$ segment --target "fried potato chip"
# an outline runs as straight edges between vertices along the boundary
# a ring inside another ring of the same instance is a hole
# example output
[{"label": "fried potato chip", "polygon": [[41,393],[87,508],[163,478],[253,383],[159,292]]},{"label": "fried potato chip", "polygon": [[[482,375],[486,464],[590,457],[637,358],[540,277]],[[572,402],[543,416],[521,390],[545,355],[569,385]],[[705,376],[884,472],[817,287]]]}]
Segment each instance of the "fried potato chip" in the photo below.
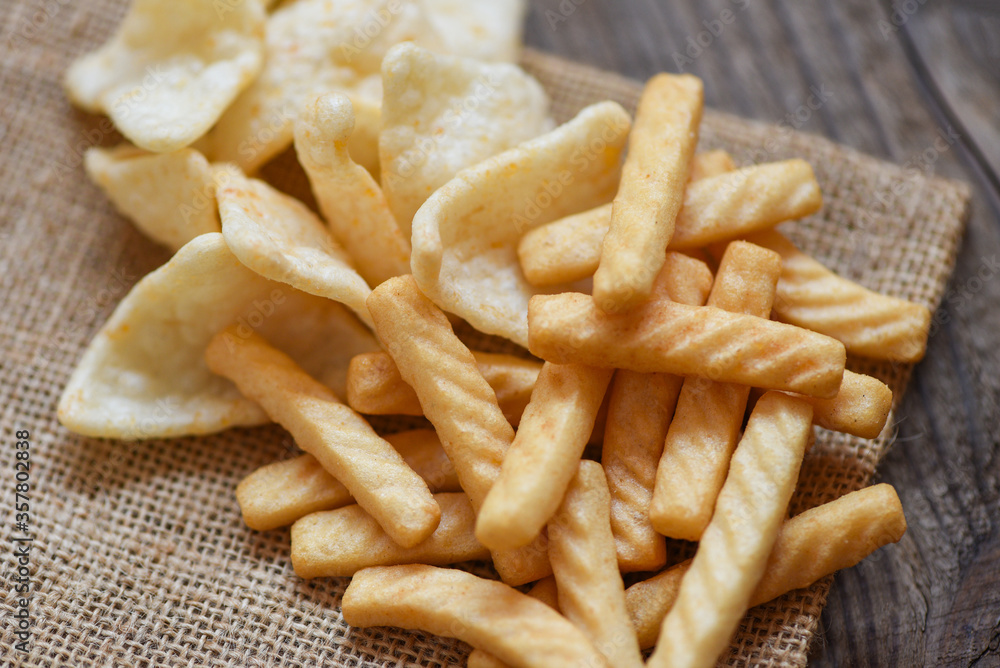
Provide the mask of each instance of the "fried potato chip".
[{"label": "fried potato chip", "polygon": [[[348,370],[347,400],[353,409],[365,414],[385,415],[394,414],[420,416],[425,415],[415,392],[403,379],[391,357],[383,352],[360,354],[352,360]],[[498,403],[505,416],[512,426],[518,426],[523,412],[529,401],[542,366],[539,362],[509,355],[472,351],[480,372],[496,394]]]},{"label": "fried potato chip", "polygon": [[652,668],[671,666],[712,666],[725,648],[749,606],[750,597],[760,581],[787,511],[788,503],[796,484],[801,463],[811,429],[812,407],[802,400],[777,392],[769,392],[760,399],[751,415],[744,434],[733,456],[726,481],[718,497],[713,517],[702,536],[695,556],[681,583],[674,606],[663,621],[657,647],[647,664]]},{"label": "fried potato chip", "polygon": [[420,565],[367,568],[357,572],[344,593],[342,601],[342,615],[348,624],[359,627],[390,626],[423,630],[438,635],[457,638],[488,652],[510,665],[525,668],[611,668],[582,631],[550,607],[502,583],[477,577],[463,571]]},{"label": "fried potato chip", "polygon": [[[242,480],[236,490],[236,497],[245,523],[252,529],[263,531],[286,526],[311,513],[339,508],[355,502],[345,486],[328,473],[312,455],[305,454],[261,467]],[[385,439],[398,451],[408,465],[426,481],[432,493],[461,492],[454,470],[433,430],[421,429],[386,435]]]},{"label": "fried potato chip", "polygon": [[238,262],[219,233],[200,235],[182,248],[169,262],[136,283],[88,346],[69,380],[59,403],[58,418],[69,430],[89,436],[131,439],[144,439],[210,433],[231,427],[263,424],[270,421],[258,405],[242,396],[230,382],[211,373],[203,361],[203,352],[216,331],[236,322],[242,335],[259,330],[306,369],[339,392],[345,389],[347,364],[353,355],[379,348],[371,334],[340,305],[264,279]]},{"label": "fried potato chip", "polygon": [[[537,582],[526,594],[530,597],[539,600],[558,612],[558,594],[554,576],[549,576]],[[467,668],[507,668],[506,664],[484,650],[474,649],[467,658]]]},{"label": "fried potato chip", "polygon": [[274,189],[263,181],[238,176],[217,193],[223,235],[234,255],[246,266],[266,278],[288,284],[302,291],[346,304],[367,324],[371,322],[365,302],[371,291],[367,283],[354,268],[351,259],[336,242],[324,224],[301,202]]},{"label": "fried potato chip", "polygon": [[428,10],[430,20],[444,40],[447,50],[457,55],[484,61],[494,61],[517,62],[521,52],[523,23],[527,8],[525,0],[492,0],[488,2],[469,2],[465,0],[423,0],[424,7]]},{"label": "fried potato chip", "polygon": [[774,309],[777,319],[822,333],[842,341],[850,353],[877,359],[914,363],[924,357],[932,313],[923,305],[874,292],[836,274],[800,250],[779,232],[773,230],[748,236],[748,240],[777,252],[782,256],[783,268]]},{"label": "fried potato chip", "polygon": [[[409,237],[413,215],[433,192],[450,180],[460,171],[550,130],[553,124],[549,116],[549,99],[540,84],[517,66],[504,63],[492,64],[450,55],[439,55],[407,43],[392,47],[382,64],[383,83],[382,126],[379,142],[382,185],[397,221]],[[463,8],[478,6],[474,3],[463,3]]]},{"label": "fried potato chip", "polygon": [[236,168],[228,165],[212,165],[194,149],[184,148],[174,152],[158,154],[146,152],[124,144],[111,149],[94,147],[87,150],[84,162],[86,173],[106,194],[120,213],[131,220],[145,235],[175,251],[198,235],[221,231],[216,196],[217,189],[228,184],[237,172]]},{"label": "fried potato chip", "polygon": [[615,545],[610,523],[610,496],[602,466],[596,462],[584,460],[576,464],[577,470],[554,517],[548,527],[550,541],[549,553],[557,588],[560,611],[571,621],[583,630],[610,664],[618,668],[641,668],[643,664],[636,633],[628,616],[622,579],[618,569]]},{"label": "fried potato chip", "polygon": [[528,229],[607,201],[617,186],[621,155],[630,125],[628,113],[617,103],[605,102],[585,108],[572,120],[549,133],[529,141],[463,171],[435,192],[414,216],[411,263],[416,280],[427,296],[443,309],[461,316],[481,332],[503,336],[526,347],[528,338],[527,315],[528,300],[536,291],[525,281],[518,264],[516,248],[519,237]]},{"label": "fried potato chip", "polygon": [[542,368],[521,423],[503,461],[501,471],[478,511],[476,534],[480,541],[492,549],[514,549],[528,545],[536,538],[559,507],[569,485],[577,474],[577,468],[593,429],[597,413],[603,401],[613,370],[573,364],[557,365],[546,363]]},{"label": "fried potato chip", "polygon": [[382,190],[367,170],[352,160],[348,148],[348,141],[353,131],[355,119],[350,99],[343,94],[328,94],[309,101],[295,124],[295,146],[298,157],[308,177],[321,212],[335,238],[347,252],[368,284],[374,286],[393,276],[409,273],[410,245],[393,216]]},{"label": "fried potato chip", "polygon": [[303,578],[352,576],[360,569],[375,566],[387,566],[419,563],[440,566],[472,560],[489,558],[489,551],[477,542],[474,534],[475,514],[466,495],[462,493],[434,494],[434,499],[441,509],[440,523],[431,535],[418,544],[404,548],[393,540],[372,516],[357,504],[332,510],[313,513],[297,520],[291,529],[291,560],[296,574]]},{"label": "fried potato chip", "polygon": [[652,300],[628,313],[610,315],[599,309],[587,294],[566,293],[531,297],[529,308],[530,351],[543,359],[561,364],[576,363],[642,371],[706,377],[716,381],[784,390],[826,398],[835,396],[841,382],[846,361],[846,351],[839,341],[808,330],[748,315],[731,313],[712,306],[697,307],[661,300]]},{"label": "fried potato chip", "polygon": [[[750,597],[750,608],[762,604],[792,590],[806,587],[825,576],[854,565],[882,546],[897,542],[906,531],[906,522],[898,496],[891,486],[883,483],[847,494],[834,501],[816,507],[785,521],[768,559],[763,576]],[[635,584],[626,590],[626,602],[642,648],[647,649],[655,645],[662,621],[674,604],[681,581],[691,564],[690,559],[653,577]]]},{"label": "fried potato chip", "polygon": [[609,230],[602,243],[600,264],[594,275],[593,296],[600,308],[607,313],[623,311],[646,299],[663,264],[667,247],[674,233],[675,221],[684,201],[684,191],[690,175],[690,165],[697,143],[703,103],[703,86],[701,80],[694,76],[662,73],[651,78],[645,86],[640,99],[619,189],[614,199]]},{"label": "fried potato chip", "polygon": [[190,144],[208,131],[238,94],[251,82],[261,69],[263,54],[264,11],[258,2],[238,2],[219,12],[209,0],[134,0],[125,18],[113,37],[99,49],[75,61],[66,73],[65,83],[70,100],[87,111],[107,113],[121,132],[138,147],[157,152],[174,151]]},{"label": "fried potato chip", "polygon": [[736,165],[730,154],[724,150],[718,149],[696,154],[692,161],[689,178],[689,182],[693,182],[726,173],[736,169]]},{"label": "fried potato chip", "polygon": [[421,5],[414,0],[297,0],[282,4],[268,17],[265,33],[265,64],[259,76],[232,104],[209,135],[211,159],[236,163],[250,174],[292,144],[294,120],[307,101],[321,94],[335,91],[349,94],[356,108],[365,103],[378,104],[381,99],[380,64],[390,47],[407,40],[432,48],[440,48],[440,40]]},{"label": "fried potato chip", "polygon": [[241,335],[236,326],[230,326],[215,335],[204,353],[210,370],[233,381],[244,395],[258,403],[277,422],[288,430],[302,449],[315,457],[324,468],[344,484],[361,507],[371,514],[390,537],[402,547],[412,547],[429,537],[438,525],[442,513],[426,484],[408,465],[394,448],[377,434],[364,418],[342,403],[331,390],[307,374],[290,358],[257,334]]}]

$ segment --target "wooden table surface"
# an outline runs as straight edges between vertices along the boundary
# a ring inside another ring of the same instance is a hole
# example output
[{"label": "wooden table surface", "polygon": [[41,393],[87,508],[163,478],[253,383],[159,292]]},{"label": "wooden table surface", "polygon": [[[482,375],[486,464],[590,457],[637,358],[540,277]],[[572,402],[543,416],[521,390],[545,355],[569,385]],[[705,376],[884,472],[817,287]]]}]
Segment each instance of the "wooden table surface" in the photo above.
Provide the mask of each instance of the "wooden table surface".
[{"label": "wooden table surface", "polygon": [[[910,528],[902,540],[836,577],[810,661],[817,666],[1000,666],[1000,440],[1000,181],[1000,3],[989,0],[899,0],[892,6],[883,0],[534,0],[527,24],[528,45],[642,80],[661,70],[693,73],[704,80],[707,106],[776,124],[786,120],[799,130],[816,133],[884,159],[968,182],[974,187],[972,212],[957,266],[924,361],[917,368],[899,412],[897,441],[880,469],[880,481],[894,485],[901,498]],[[934,149],[938,135],[959,137],[944,152]]]}]

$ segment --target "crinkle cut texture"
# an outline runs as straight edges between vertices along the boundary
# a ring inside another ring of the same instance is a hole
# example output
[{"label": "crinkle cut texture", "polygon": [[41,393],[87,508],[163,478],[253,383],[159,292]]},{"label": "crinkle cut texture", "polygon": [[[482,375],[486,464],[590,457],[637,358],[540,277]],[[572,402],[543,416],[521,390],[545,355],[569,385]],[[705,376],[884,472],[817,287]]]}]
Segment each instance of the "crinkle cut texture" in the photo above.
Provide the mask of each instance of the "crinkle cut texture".
[{"label": "crinkle cut texture", "polygon": [[[469,647],[458,642],[394,629],[348,629],[338,610],[347,579],[300,580],[291,570],[288,531],[254,532],[244,526],[233,498],[236,483],[257,467],[292,455],[290,439],[277,427],[229,430],[212,436],[131,443],[72,436],[55,422],[55,402],[86,345],[131,284],[166,260],[167,253],[118,216],[104,195],[86,181],[78,156],[66,152],[102,122],[72,113],[57,82],[72,58],[104,43],[124,12],[123,0],[64,3],[32,40],[15,39],[19,48],[0,59],[0,89],[4,90],[6,135],[0,162],[2,234],[0,276],[7,305],[0,326],[4,360],[0,373],[0,425],[30,431],[32,491],[33,640],[20,666],[87,665],[310,666],[464,666]],[[819,138],[707,111],[702,130],[702,148],[726,147],[744,165],[773,138],[776,159],[801,157],[813,164],[826,199],[822,212],[787,229],[795,244],[866,286],[936,306],[952,269],[968,196],[964,185],[921,177],[888,212],[874,196],[882,183],[914,176]],[[803,667],[829,584],[829,579],[751,611],[723,664]],[[803,485],[792,505],[799,510],[865,485],[889,444],[887,435],[872,442],[823,431],[803,467]],[[585,105],[609,97],[630,106],[641,91],[638,83],[529,51],[522,61],[550,92],[557,121],[564,121]],[[852,368],[887,379],[900,398],[910,367],[856,363]],[[514,351],[514,344],[472,334],[460,327],[474,349]],[[287,192],[309,192],[301,172],[276,173],[277,185]],[[31,17],[37,3],[15,2],[5,7],[14,26]],[[844,233],[862,207],[872,212],[862,240]],[[0,469],[12,472],[16,449],[0,447]],[[0,597],[0,619],[14,614],[14,597]],[[7,626],[0,633],[5,649],[17,642]],[[382,431],[412,424],[384,420],[375,424]],[[13,550],[3,550],[0,568],[8,570]],[[876,268],[866,258],[881,257]]]}]

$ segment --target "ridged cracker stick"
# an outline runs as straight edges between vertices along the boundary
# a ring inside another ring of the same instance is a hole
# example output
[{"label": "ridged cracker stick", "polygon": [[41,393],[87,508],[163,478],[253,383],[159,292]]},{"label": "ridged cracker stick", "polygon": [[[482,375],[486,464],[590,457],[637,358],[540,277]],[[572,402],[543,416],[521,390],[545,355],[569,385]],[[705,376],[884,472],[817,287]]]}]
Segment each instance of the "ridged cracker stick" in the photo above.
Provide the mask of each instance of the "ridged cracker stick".
[{"label": "ridged cracker stick", "polygon": [[878,359],[902,362],[917,362],[924,357],[931,320],[931,311],[922,305],[872,291],[854,282],[839,276],[794,246],[787,238],[774,230],[749,236],[748,240],[777,252],[782,256],[783,268],[774,307],[775,314],[778,319],[825,334],[842,341],[852,354]]},{"label": "ridged cracker stick", "polygon": [[627,613],[622,580],[618,570],[616,552],[610,524],[610,497],[604,473],[600,464],[589,460],[579,461],[576,473],[555,516],[549,523],[549,554],[557,587],[560,609],[565,616],[584,631],[610,663],[617,668],[640,668],[643,664],[636,634]]},{"label": "ridged cracker stick", "polygon": [[609,315],[600,310],[586,294],[564,293],[556,295],[536,295],[529,303],[529,349],[537,357],[560,364],[576,363],[652,372],[708,377],[713,380],[788,391],[826,398],[835,396],[840,385],[846,361],[846,351],[839,341],[801,328],[748,315],[731,313],[711,306],[695,307],[666,301],[647,303],[626,314]]},{"label": "ridged cracker stick", "polygon": [[[726,477],[730,458],[738,440],[750,390],[749,386],[715,382],[702,378],[687,378],[681,390],[673,419],[667,431],[656,474],[655,488],[649,507],[649,518],[656,531],[668,537],[697,541],[711,518],[716,499]],[[782,263],[776,253],[745,242],[732,242],[724,253],[707,304],[726,310],[765,318],[769,316]]]},{"label": "ridged cracker stick", "polygon": [[[781,222],[803,217],[819,210],[823,200],[811,166],[802,160],[793,160],[755,165],[691,182],[686,190],[683,207],[677,217],[669,249],[687,250],[746,235],[758,230],[769,229]],[[610,207],[605,206],[549,223],[527,233],[519,242],[518,254],[525,277],[533,284],[541,286],[580,280],[593,274],[599,264],[601,253],[600,243],[608,232],[611,218]]]},{"label": "ridged cracker stick", "polygon": [[[367,303],[375,325],[376,335],[395,362],[403,379],[414,389],[428,418],[435,427],[444,448],[454,466],[463,489],[477,513],[490,489],[499,475],[503,459],[514,437],[514,431],[500,410],[495,393],[483,377],[471,352],[456,336],[445,314],[422,293],[411,275],[389,279],[374,290]],[[538,580],[550,574],[551,570],[545,550],[537,545],[519,550],[493,552],[494,564],[504,581],[514,586]]]},{"label": "ridged cracker stick", "polygon": [[351,158],[347,146],[354,129],[355,117],[350,99],[342,93],[331,93],[314,98],[307,103],[295,123],[294,140],[297,156],[307,175],[321,212],[334,236],[353,259],[358,271],[370,286],[375,286],[390,277],[409,273],[410,245],[393,216],[382,190],[368,171]]},{"label": "ridged cracker stick", "polygon": [[422,630],[442,636],[457,638],[486,651],[515,668],[612,668],[583,632],[550,607],[500,582],[483,579],[462,571],[421,565],[366,568],[356,573],[342,598],[343,618],[354,627],[391,626]]},{"label": "ridged cracker stick", "polygon": [[[754,607],[795,589],[803,588],[836,571],[853,566],[882,546],[899,541],[907,528],[902,507],[894,489],[889,484],[879,484],[843,496],[836,500],[816,507],[785,521],[772,550],[763,576],[750,598],[749,606]],[[642,648],[647,649],[655,645],[663,619],[674,604],[681,581],[691,564],[690,559],[653,577],[635,584],[626,590],[626,602]]]},{"label": "ridged cracker stick", "polygon": [[[262,466],[243,479],[236,489],[236,496],[244,521],[250,528],[261,531],[287,526],[309,514],[353,504],[354,500],[345,486],[326,471],[313,455],[303,455]],[[432,493],[461,491],[452,465],[433,430],[419,429],[388,435],[384,437],[400,454],[404,460],[428,485]]]},{"label": "ridged cracker stick", "polygon": [[711,522],[703,534],[691,566],[683,577],[675,604],[664,620],[656,648],[648,663],[649,668],[712,666],[727,645],[749,605],[750,597],[761,579],[786,513],[789,500],[796,484],[801,462],[812,426],[812,407],[808,403],[785,394],[770,392],[760,399],[751,415],[743,437],[733,456],[725,485],[719,495]]},{"label": "ridged cracker stick", "polygon": [[[527,593],[529,597],[537,599],[558,612],[558,595],[555,580],[551,575],[537,582]],[[503,662],[490,653],[480,649],[473,649],[467,660],[467,668],[507,668],[508,664]]]},{"label": "ridged cracker stick", "polygon": [[629,146],[618,191],[614,201],[610,228],[602,243],[601,262],[594,276],[593,298],[603,311],[610,313],[626,310],[647,298],[664,261],[666,249],[674,232],[674,224],[681,207],[697,142],[703,103],[703,86],[701,80],[691,75],[659,74],[650,79],[643,90],[629,140]]},{"label": "ridged cracker stick", "polygon": [[352,576],[361,568],[415,563],[446,565],[464,561],[488,558],[488,550],[477,541],[474,534],[475,515],[465,493],[445,493],[434,496],[441,509],[441,521],[432,535],[417,545],[404,548],[394,542],[366,511],[356,505],[310,514],[295,522],[291,530],[291,559],[296,574],[303,578]]},{"label": "ridged cracker stick", "polygon": [[216,373],[232,380],[244,395],[260,404],[270,417],[287,429],[301,448],[315,457],[325,469],[342,482],[361,506],[370,513],[393,539],[404,547],[412,547],[430,536],[438,525],[441,511],[423,479],[412,470],[394,448],[377,434],[362,417],[340,401],[331,390],[306,374],[286,355],[252,332],[242,332],[234,324],[216,335],[207,348],[205,358],[209,368]]},{"label": "ridged cracker stick", "polygon": [[[676,375],[617,370],[612,382],[602,452],[602,462],[607,478],[611,499],[611,524],[616,546],[619,569],[624,572],[649,571],[661,569],[666,562],[666,545],[663,536],[656,532],[649,520],[649,507],[653,492],[657,467],[683,379]],[[692,305],[703,305],[714,279],[705,263],[677,253],[669,252],[661,276],[665,278],[662,288],[671,300]]]},{"label": "ridged cracker stick", "polygon": [[[387,414],[422,416],[423,410],[415,392],[402,378],[395,364],[387,353],[381,351],[357,355],[350,361],[347,377],[347,401],[350,406],[361,413],[382,415]],[[480,372],[496,393],[499,405],[510,423],[516,427],[529,400],[542,365],[535,361],[509,355],[472,351]]]}]

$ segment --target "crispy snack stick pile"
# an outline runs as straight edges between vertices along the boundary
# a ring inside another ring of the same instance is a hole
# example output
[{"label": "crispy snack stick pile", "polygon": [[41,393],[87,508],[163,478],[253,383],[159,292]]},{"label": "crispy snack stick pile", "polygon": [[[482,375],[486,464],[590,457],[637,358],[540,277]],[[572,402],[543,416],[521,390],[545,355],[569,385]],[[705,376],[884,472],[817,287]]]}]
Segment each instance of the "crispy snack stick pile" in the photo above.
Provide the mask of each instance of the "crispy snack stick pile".
[{"label": "crispy snack stick pile", "polygon": [[[255,1],[213,18],[193,7],[173,12],[168,26],[146,34],[165,3],[137,0],[115,38],[72,68],[66,81],[74,102],[110,114],[133,145],[90,151],[86,170],[121,211],[176,254],[135,286],[92,342],[63,393],[58,418],[79,434],[119,438],[183,436],[275,421],[286,428],[306,455],[267,466],[244,479],[236,493],[248,527],[263,530],[292,525],[291,563],[303,578],[354,576],[342,602],[344,619],[357,626],[394,625],[460,638],[474,646],[469,666],[640,666],[647,648],[651,666],[714,666],[748,608],[853,564],[906,531],[901,506],[892,487],[876,484],[788,519],[788,505],[815,425],[871,439],[884,429],[893,396],[881,381],[845,370],[846,354],[911,363],[923,357],[931,313],[919,305],[872,292],[822,267],[774,228],[820,210],[821,192],[809,165],[799,160],[737,167],[725,152],[696,153],[702,108],[701,81],[689,76],[659,75],[648,81],[634,119],[616,102],[597,103],[555,128],[542,86],[513,64],[468,59],[470,44],[455,37],[456,16],[414,3],[391,3],[397,11],[362,54],[331,38],[327,4],[296,0],[269,14]],[[249,174],[291,145],[310,181],[319,212]],[[540,360],[470,351],[452,327],[457,319],[523,346]],[[424,415],[434,429],[379,435],[362,414]],[[143,68],[167,66],[171,96],[138,96]],[[152,433],[135,427],[155,403],[170,398],[179,408]],[[692,560],[667,564],[667,538],[699,542]],[[499,582],[446,566],[471,560],[492,560]],[[492,58],[508,56],[511,31],[499,22]],[[507,22],[520,22],[520,3],[501,3]],[[651,573],[626,590],[621,573]],[[588,444],[601,444],[600,463],[584,457]]]}]

